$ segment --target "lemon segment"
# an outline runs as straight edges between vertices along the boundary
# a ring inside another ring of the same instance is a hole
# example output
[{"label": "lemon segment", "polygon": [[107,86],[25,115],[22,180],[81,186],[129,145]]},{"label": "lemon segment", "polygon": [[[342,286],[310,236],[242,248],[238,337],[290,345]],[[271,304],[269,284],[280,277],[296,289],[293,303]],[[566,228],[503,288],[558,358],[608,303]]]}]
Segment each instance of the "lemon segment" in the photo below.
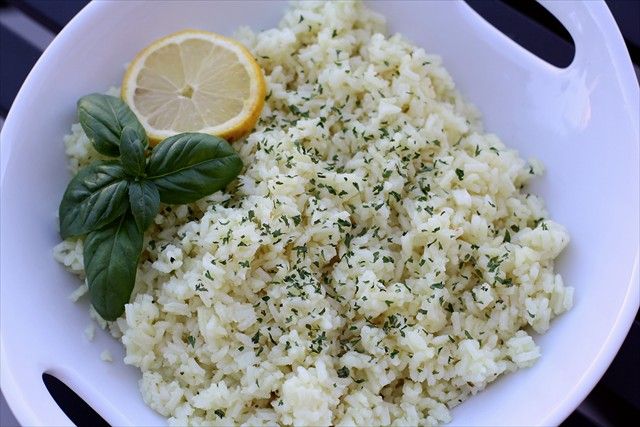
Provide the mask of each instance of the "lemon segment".
[{"label": "lemon segment", "polygon": [[194,30],[186,30],[169,35],[154,42],[139,53],[130,64],[123,79],[121,96],[136,115],[147,132],[152,145],[170,136],[184,132],[203,132],[231,140],[242,137],[252,130],[263,108],[266,88],[262,71],[249,51],[237,41],[214,33]]}]

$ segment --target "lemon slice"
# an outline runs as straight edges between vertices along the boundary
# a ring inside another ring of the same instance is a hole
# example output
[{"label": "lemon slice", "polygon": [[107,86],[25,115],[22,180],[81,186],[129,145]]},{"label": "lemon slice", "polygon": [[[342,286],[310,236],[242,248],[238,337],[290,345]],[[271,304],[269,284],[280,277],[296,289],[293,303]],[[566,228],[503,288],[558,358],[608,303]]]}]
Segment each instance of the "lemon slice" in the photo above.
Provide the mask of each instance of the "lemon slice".
[{"label": "lemon slice", "polygon": [[233,140],[243,136],[252,130],[264,105],[265,81],[261,69],[249,51],[237,41],[214,33],[194,30],[186,30],[169,35],[154,42],[139,53],[130,64],[124,76],[121,96],[142,123],[153,145],[163,139],[181,132],[202,132]]}]

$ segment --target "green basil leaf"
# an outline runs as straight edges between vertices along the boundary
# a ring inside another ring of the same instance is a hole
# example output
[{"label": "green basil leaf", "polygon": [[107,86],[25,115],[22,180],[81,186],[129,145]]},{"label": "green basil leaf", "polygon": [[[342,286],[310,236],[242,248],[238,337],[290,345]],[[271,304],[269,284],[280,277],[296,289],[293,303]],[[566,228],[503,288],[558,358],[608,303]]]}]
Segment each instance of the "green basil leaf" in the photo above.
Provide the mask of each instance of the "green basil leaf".
[{"label": "green basil leaf", "polygon": [[223,139],[211,135],[199,133],[182,133],[166,139],[156,146],[151,153],[147,168],[147,177],[158,187],[161,201],[165,203],[176,204],[190,203],[224,188],[230,182],[239,174],[242,168],[242,161],[232,147]]},{"label": "green basil leaf", "polygon": [[131,126],[145,143],[147,139],[144,129],[134,114],[124,102],[119,98],[101,94],[91,94],[80,98],[77,104],[78,115],[80,123],[87,136],[98,152],[108,156],[115,157],[119,156],[119,147],[122,130],[125,126]]},{"label": "green basil leaf", "polygon": [[138,261],[142,250],[143,240],[143,233],[139,230],[131,213],[127,211],[125,215],[103,228],[89,233],[86,237],[84,243],[84,267],[86,274],[91,303],[98,313],[106,320],[116,320],[124,311],[124,305],[128,303],[134,286]]},{"label": "green basil leaf", "polygon": [[144,142],[136,130],[129,126],[123,128],[120,140],[120,160],[125,171],[132,176],[139,177],[144,175],[145,167],[145,147],[146,149]]},{"label": "green basil leaf", "polygon": [[104,162],[95,162],[81,170],[70,182],[63,196],[59,209],[60,234],[64,238],[81,235],[104,226],[123,214],[127,208],[127,184],[125,170],[115,161],[106,161]]},{"label": "green basil leaf", "polygon": [[146,181],[140,181],[129,183],[129,200],[132,214],[139,229],[143,232],[151,225],[160,208],[160,196],[157,187],[152,182]]}]

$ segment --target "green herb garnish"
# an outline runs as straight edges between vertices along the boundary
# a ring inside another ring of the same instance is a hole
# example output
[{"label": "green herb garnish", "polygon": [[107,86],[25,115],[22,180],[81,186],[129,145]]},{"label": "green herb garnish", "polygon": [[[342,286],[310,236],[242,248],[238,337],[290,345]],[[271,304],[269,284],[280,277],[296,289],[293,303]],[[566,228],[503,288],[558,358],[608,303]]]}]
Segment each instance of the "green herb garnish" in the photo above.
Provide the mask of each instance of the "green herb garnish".
[{"label": "green herb garnish", "polygon": [[134,114],[120,98],[99,94],[91,94],[81,98],[77,104],[78,118],[83,129],[91,142],[99,153],[112,157],[117,157],[120,152],[120,140],[123,129],[127,126],[131,126],[146,145],[147,137],[144,129]]},{"label": "green herb garnish", "polygon": [[345,378],[349,377],[350,373],[350,371],[348,367],[344,366],[337,370],[338,377],[341,378]]},{"label": "green herb garnish", "polygon": [[160,202],[171,204],[191,203],[226,187],[242,170],[242,161],[230,145],[222,138],[200,133],[184,133],[167,138],[152,149],[147,160],[148,138],[142,126],[128,106],[120,98],[98,94],[91,94],[78,100],[78,114],[81,125],[95,149],[103,155],[117,158],[116,160],[96,161],[81,169],[68,185],[59,208],[60,233],[63,238],[84,236],[84,263],[91,303],[104,320],[114,320],[121,315],[134,287],[138,260],[142,251],[144,233],[160,210]]}]

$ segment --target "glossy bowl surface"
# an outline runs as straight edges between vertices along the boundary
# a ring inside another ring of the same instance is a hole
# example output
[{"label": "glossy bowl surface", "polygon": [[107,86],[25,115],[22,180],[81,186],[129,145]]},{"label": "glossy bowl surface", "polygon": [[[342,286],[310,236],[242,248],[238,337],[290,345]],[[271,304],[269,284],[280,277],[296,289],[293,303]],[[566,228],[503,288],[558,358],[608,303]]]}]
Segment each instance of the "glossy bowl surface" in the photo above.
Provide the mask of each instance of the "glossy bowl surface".
[{"label": "glossy bowl surface", "polygon": [[[557,425],[581,402],[605,371],[620,346],[638,308],[639,186],[638,87],[626,47],[604,2],[551,1],[543,3],[568,29],[576,44],[575,60],[565,70],[549,65],[508,39],[462,2],[372,2],[370,6],[386,15],[392,32],[400,32],[427,51],[440,54],[463,95],[480,107],[487,129],[498,134],[507,145],[517,148],[525,158],[538,157],[547,167],[547,174],[536,182],[532,190],[544,197],[552,217],[567,227],[573,239],[557,265],[567,285],[576,287],[574,309],[555,320],[548,333],[536,339],[544,355],[534,367],[506,376],[454,410],[454,425]],[[1,133],[1,324],[0,347],[1,389],[22,425],[65,425],[72,424],[49,395],[41,378],[44,371],[55,375],[71,387],[113,425],[161,425],[164,420],[145,405],[137,388],[140,372],[122,362],[123,347],[102,331],[91,344],[82,335],[89,321],[86,304],[72,304],[67,297],[78,281],[52,259],[52,247],[59,242],[56,213],[68,176],[62,138],[74,120],[76,100],[87,93],[105,90],[121,81],[124,64],[153,39],[183,28],[200,28],[230,35],[242,24],[260,31],[277,25],[285,5],[271,1],[183,2],[100,1],[90,3],[56,38],[37,63],[18,94]],[[98,355],[106,348],[114,355],[114,363],[103,363]]]}]

